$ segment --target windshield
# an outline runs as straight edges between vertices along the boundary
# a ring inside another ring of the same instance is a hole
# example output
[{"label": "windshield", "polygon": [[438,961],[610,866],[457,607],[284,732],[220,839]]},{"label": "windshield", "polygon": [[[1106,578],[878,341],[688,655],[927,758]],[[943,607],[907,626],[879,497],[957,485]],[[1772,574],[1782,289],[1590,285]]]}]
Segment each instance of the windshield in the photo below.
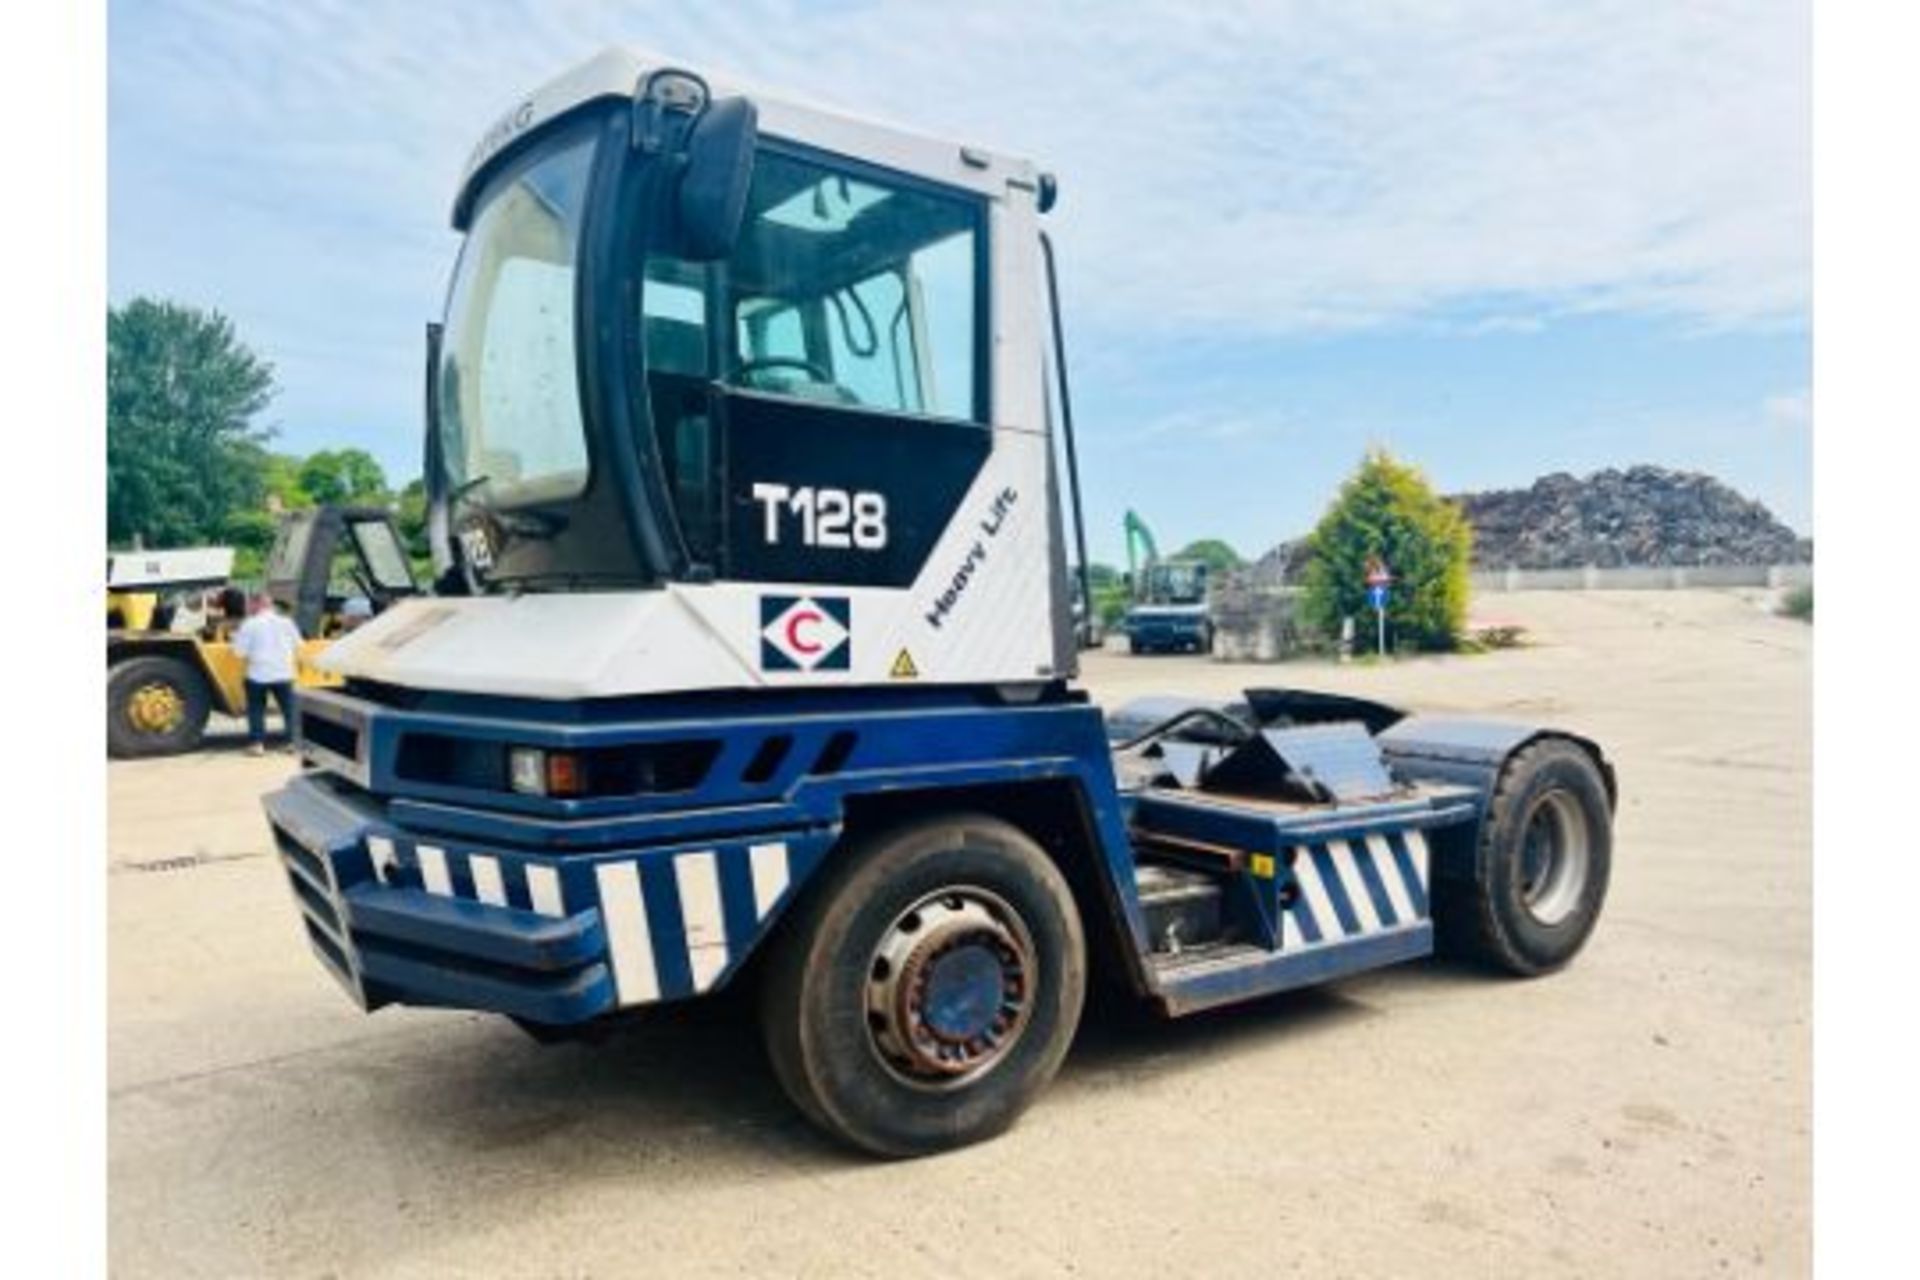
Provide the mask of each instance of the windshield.
[{"label": "windshield", "polygon": [[500,174],[482,191],[450,290],[438,378],[442,450],[452,490],[497,508],[574,498],[586,487],[588,459],[576,369],[574,336],[576,253],[594,145],[591,133],[532,154]]},{"label": "windshield", "polygon": [[301,575],[315,521],[310,513],[301,513],[290,516],[281,525],[269,554],[266,567],[266,580],[270,582],[289,583],[297,581]]},{"label": "windshield", "polygon": [[393,526],[387,520],[357,520],[350,525],[351,534],[375,586],[388,593],[411,593],[416,587],[405,551]]},{"label": "windshield", "polygon": [[1152,567],[1149,579],[1149,602],[1154,603],[1182,605],[1202,603],[1205,595],[1206,581],[1204,566],[1195,564],[1159,564]]}]

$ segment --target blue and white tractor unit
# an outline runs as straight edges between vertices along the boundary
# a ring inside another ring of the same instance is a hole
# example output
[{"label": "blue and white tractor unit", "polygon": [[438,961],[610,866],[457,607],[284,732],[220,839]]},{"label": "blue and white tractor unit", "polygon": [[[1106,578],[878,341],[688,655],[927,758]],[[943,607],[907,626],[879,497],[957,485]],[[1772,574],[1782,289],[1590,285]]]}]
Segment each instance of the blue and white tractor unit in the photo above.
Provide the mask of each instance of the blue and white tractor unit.
[{"label": "blue and white tractor unit", "polygon": [[342,686],[305,695],[298,730],[304,769],[265,804],[310,947],[356,1002],[496,1011],[543,1038],[590,1031],[638,1009],[744,988],[757,1000],[772,1067],[799,1109],[823,1128],[873,1153],[908,1156],[977,1141],[1009,1127],[1062,1065],[1092,974],[1175,1016],[1427,956],[1441,939],[1512,973],[1539,974],[1570,961],[1593,929],[1608,877],[1614,778],[1596,745],[1543,727],[1410,715],[1369,702],[1291,690],[1253,690],[1237,701],[1150,700],[1105,717],[1077,687],[1068,536],[1081,540],[1072,432],[1051,251],[1041,225],[1056,186],[1028,162],[794,103],[624,49],[603,54],[513,106],[472,154],[451,218],[465,237],[440,325],[429,326],[427,472],[440,594],[401,602],[328,650]]}]

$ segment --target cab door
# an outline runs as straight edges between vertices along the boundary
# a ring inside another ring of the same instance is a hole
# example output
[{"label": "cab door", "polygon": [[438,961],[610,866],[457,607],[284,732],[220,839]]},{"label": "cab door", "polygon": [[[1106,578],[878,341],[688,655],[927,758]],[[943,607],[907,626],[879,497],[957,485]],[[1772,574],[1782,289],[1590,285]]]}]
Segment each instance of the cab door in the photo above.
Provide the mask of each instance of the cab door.
[{"label": "cab door", "polygon": [[976,195],[801,149],[771,146],[758,157],[742,236],[728,261],[703,266],[667,260],[649,265],[644,300],[650,402],[667,474],[690,553],[726,581],[896,587],[913,585],[993,450],[987,365],[986,202]]}]

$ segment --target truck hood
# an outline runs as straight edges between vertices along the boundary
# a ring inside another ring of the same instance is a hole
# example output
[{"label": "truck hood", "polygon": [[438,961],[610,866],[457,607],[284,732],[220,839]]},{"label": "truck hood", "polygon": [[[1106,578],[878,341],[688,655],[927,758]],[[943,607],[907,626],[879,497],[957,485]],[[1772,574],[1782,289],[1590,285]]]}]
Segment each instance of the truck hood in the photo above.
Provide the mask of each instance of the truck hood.
[{"label": "truck hood", "polygon": [[765,683],[753,663],[677,591],[670,588],[643,592],[553,594],[404,600],[327,648],[317,665],[335,674],[411,688],[547,699],[574,699],[693,688],[729,688]]}]

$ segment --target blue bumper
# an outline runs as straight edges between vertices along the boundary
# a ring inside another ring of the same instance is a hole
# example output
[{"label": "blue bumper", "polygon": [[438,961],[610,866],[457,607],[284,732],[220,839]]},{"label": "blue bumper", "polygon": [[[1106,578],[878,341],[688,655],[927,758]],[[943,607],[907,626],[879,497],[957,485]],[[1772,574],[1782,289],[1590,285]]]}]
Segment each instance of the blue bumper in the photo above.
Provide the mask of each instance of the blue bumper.
[{"label": "blue bumper", "polygon": [[1132,643],[1139,648],[1169,649],[1203,645],[1206,635],[1206,624],[1202,618],[1127,620],[1126,630]]},{"label": "blue bumper", "polygon": [[787,831],[722,844],[551,853],[481,847],[408,833],[384,821],[376,808],[344,789],[304,774],[265,799],[267,815],[312,951],[354,999],[369,1010],[391,1003],[485,1010],[549,1025],[577,1024],[631,1006],[697,995],[725,984],[770,925],[792,886],[825,848],[825,834]]}]

